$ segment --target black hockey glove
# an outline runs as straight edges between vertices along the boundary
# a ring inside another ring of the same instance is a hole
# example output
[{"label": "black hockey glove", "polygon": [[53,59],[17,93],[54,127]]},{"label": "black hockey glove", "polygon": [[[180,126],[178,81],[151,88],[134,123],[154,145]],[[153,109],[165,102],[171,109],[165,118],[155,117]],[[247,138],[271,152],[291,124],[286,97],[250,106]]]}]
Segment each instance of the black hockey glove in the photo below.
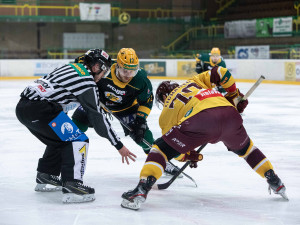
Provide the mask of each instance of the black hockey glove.
[{"label": "black hockey glove", "polygon": [[197,64],[196,62],[196,67],[195,71],[199,74],[202,72],[203,72],[203,70],[202,66],[200,62],[198,62]]},{"label": "black hockey glove", "polygon": [[144,138],[147,127],[147,124],[145,119],[140,117],[137,117],[133,123],[131,127],[132,128],[132,132],[130,132],[130,137],[137,143],[138,143],[142,142],[143,138]]}]

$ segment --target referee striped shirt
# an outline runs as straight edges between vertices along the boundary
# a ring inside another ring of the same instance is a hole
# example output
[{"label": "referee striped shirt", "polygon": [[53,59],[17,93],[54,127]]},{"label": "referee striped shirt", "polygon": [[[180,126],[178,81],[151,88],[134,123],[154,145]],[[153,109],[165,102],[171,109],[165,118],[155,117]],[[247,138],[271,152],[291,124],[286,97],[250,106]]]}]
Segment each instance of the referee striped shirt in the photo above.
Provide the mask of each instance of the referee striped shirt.
[{"label": "referee striped shirt", "polygon": [[[110,123],[103,112],[100,107],[98,88],[91,73],[87,67],[81,64],[74,63],[72,64],[68,64],[58,68],[44,77],[40,78],[30,85],[21,93],[21,97],[36,101],[40,101],[44,100],[60,104],[65,112],[76,108],[81,104],[86,111],[90,113],[89,119],[93,120],[89,122],[94,126],[96,132],[101,136],[106,138],[119,150],[123,145],[113,129],[112,128]],[[87,93],[88,90],[89,92],[88,102],[80,102],[79,99],[85,99],[79,97]],[[88,108],[92,106],[94,108]]]}]

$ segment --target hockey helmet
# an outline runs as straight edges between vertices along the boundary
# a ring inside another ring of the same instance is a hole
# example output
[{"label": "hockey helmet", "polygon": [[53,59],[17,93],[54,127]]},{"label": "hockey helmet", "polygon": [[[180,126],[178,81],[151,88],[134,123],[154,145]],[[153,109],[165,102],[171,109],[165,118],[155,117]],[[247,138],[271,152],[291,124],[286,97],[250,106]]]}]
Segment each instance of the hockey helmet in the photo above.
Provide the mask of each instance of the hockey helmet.
[{"label": "hockey helmet", "polygon": [[221,55],[221,53],[219,48],[215,47],[213,48],[212,49],[210,55],[222,56]]},{"label": "hockey helmet", "polygon": [[111,57],[103,50],[99,49],[90,49],[85,53],[84,60],[84,64],[91,68],[92,67],[97,63],[101,64],[100,65],[101,71],[105,71],[105,76],[107,76],[109,74],[112,63]]},{"label": "hockey helmet", "polygon": [[173,90],[179,86],[179,84],[173,81],[162,81],[158,86],[156,91],[155,98],[156,105],[160,108],[159,102],[162,105],[164,105],[164,101],[163,96],[165,96],[167,97]]},{"label": "hockey helmet", "polygon": [[117,62],[119,66],[119,67],[123,67],[124,69],[131,70],[138,70],[139,66],[139,60],[135,52],[132,48],[122,48],[118,53],[117,58]]}]

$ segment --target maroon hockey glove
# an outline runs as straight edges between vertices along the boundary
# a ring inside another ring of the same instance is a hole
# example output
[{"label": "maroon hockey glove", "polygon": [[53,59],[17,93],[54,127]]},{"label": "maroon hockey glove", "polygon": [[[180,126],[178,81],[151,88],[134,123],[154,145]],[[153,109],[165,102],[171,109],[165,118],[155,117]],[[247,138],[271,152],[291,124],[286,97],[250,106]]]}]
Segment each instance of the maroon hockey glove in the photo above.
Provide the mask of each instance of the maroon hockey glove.
[{"label": "maroon hockey glove", "polygon": [[244,95],[238,90],[240,89],[236,89],[236,91],[234,92],[228,93],[224,96],[232,105],[236,107],[239,113],[242,113],[247,106],[248,104],[248,100],[245,100],[241,101],[241,100]]},{"label": "maroon hockey glove", "polygon": [[198,153],[194,150],[191,151],[186,153],[185,154],[179,161],[184,162],[188,161],[190,160],[191,162],[189,166],[192,168],[197,168],[197,162],[202,160],[203,159],[203,155],[199,153]]}]

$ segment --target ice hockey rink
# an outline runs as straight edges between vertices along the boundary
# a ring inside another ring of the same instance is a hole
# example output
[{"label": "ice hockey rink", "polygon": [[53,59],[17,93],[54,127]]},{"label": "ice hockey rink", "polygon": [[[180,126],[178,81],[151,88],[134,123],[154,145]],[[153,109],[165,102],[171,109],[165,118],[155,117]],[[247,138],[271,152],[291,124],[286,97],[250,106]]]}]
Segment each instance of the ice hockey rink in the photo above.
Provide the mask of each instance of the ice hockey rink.
[{"label": "ice hockey rink", "polygon": [[[167,190],[152,190],[149,194],[146,202],[139,211],[132,211],[120,207],[122,193],[137,186],[139,174],[145,160],[145,156],[141,148],[134,143],[129,137],[124,137],[121,126],[115,118],[112,122],[113,126],[126,146],[137,155],[137,161],[122,165],[120,154],[110,144],[107,140],[100,137],[90,128],[87,132],[90,142],[87,167],[84,180],[85,184],[95,188],[96,201],[90,203],[74,204],[63,204],[61,200],[62,196],[61,192],[49,193],[39,193],[34,191],[37,163],[44,151],[45,146],[41,143],[20,124],[15,115],[15,107],[19,99],[19,93],[33,80],[0,80],[0,136],[1,140],[0,183],[1,187],[0,198],[0,225],[104,225],[108,224],[129,225],[197,225],[300,225],[300,89],[300,85],[289,85],[262,83],[249,98],[249,104],[243,115],[244,124],[255,145],[266,155],[273,165],[275,171],[286,185],[289,201],[285,201],[279,196],[273,194],[269,196],[267,182],[253,171],[243,159],[228,151],[222,143],[214,145],[209,144],[203,149],[204,160],[198,163],[198,169],[187,168],[185,172],[194,178],[198,185],[197,189],[188,178],[177,179]],[[158,121],[160,110],[154,105],[148,120],[148,124],[156,139],[160,136]],[[244,94],[253,83],[238,82],[237,85]],[[165,183],[170,177],[163,176],[157,183]],[[154,91],[160,81],[152,80]],[[174,162],[179,167],[182,163]]]}]

